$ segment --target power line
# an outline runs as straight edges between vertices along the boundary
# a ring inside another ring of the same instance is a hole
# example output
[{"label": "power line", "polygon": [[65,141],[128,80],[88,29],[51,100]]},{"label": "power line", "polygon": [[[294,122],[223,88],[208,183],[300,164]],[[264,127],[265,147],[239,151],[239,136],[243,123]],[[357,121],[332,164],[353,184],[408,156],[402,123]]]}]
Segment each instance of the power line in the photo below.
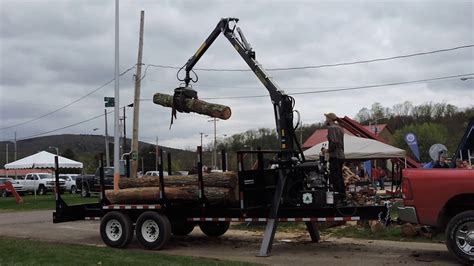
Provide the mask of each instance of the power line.
[{"label": "power line", "polygon": [[[333,92],[342,91],[356,90],[383,87],[401,85],[417,83],[443,80],[447,79],[458,78],[467,76],[474,75],[474,73],[470,73],[466,74],[463,74],[432,78],[400,82],[395,82],[391,83],[370,85],[350,87],[337,89],[321,90],[313,91],[299,92],[288,94],[291,95],[295,95],[312,94]],[[26,137],[19,138],[16,140],[22,140],[31,138],[47,134],[65,129],[72,127],[91,121],[100,117],[104,116],[104,114],[101,114],[90,118],[70,125],[59,128],[36,134]],[[239,99],[268,97],[268,95],[252,95],[250,96],[236,96],[220,97],[216,97],[200,98],[204,100],[227,99]],[[152,99],[139,99],[142,101],[149,101]],[[108,114],[115,112],[113,111],[109,111]],[[8,141],[7,139],[2,141]]]},{"label": "power line", "polygon": [[[308,94],[327,93],[332,92],[345,91],[365,89],[392,86],[409,84],[427,82],[442,80],[462,77],[474,74],[473,72],[468,74],[463,74],[448,76],[440,77],[425,79],[391,83],[379,84],[359,86],[349,87],[336,89],[320,90],[301,92],[290,93],[287,95],[301,95]],[[238,99],[255,98],[268,97],[268,95],[251,95],[247,96],[238,96],[218,97],[214,97],[200,98],[204,100],[229,99]]]},{"label": "power line", "polygon": [[[401,55],[388,57],[363,60],[348,62],[335,63],[331,64],[313,65],[302,66],[275,68],[267,68],[266,71],[284,71],[295,70],[314,69],[330,67],[334,67],[352,65],[369,63],[399,59],[407,58],[445,52],[474,47],[474,44],[465,45],[449,48],[435,50],[423,52],[414,53],[405,55]],[[236,69],[214,68],[194,68],[194,70],[206,71],[225,72],[244,72],[253,71],[250,69]],[[148,66],[167,69],[181,69],[183,66],[176,66],[157,64],[147,64]]]},{"label": "power line", "polygon": [[[5,127],[0,128],[0,130],[3,130],[19,126],[36,121],[40,119],[55,113],[68,107],[78,102],[96,92],[105,87],[114,81],[114,79],[112,79],[97,88],[75,100],[63,106],[52,111],[35,118],[16,124]],[[125,74],[131,70],[136,66],[134,65],[123,72],[119,75],[121,76]]]}]

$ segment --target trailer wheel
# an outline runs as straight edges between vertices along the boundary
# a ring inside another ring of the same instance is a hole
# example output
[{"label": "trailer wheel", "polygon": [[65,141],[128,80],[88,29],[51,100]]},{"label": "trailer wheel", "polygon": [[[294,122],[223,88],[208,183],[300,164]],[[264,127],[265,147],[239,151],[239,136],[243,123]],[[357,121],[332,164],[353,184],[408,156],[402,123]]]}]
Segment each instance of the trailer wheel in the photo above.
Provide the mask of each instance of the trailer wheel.
[{"label": "trailer wheel", "polygon": [[162,249],[167,243],[170,238],[171,234],[171,225],[169,219],[164,215],[150,211],[148,211],[140,215],[136,223],[136,236],[139,242],[144,248],[149,249]]},{"label": "trailer wheel", "polygon": [[173,221],[173,222],[171,226],[172,230],[172,234],[178,236],[184,236],[190,234],[193,230],[196,224],[181,220]]},{"label": "trailer wheel", "polygon": [[451,219],[447,227],[446,232],[446,245],[449,251],[462,263],[467,265],[474,263],[474,211],[466,211],[461,213],[460,213]]},{"label": "trailer wheel", "polygon": [[38,194],[41,195],[46,195],[47,193],[47,191],[44,185],[40,185],[38,189]]},{"label": "trailer wheel", "polygon": [[127,246],[131,241],[133,237],[133,224],[129,216],[123,213],[114,211],[108,213],[102,218],[100,228],[101,237],[103,241],[107,246],[115,248],[123,248]]},{"label": "trailer wheel", "polygon": [[218,237],[224,234],[228,229],[230,225],[230,222],[204,222],[199,224],[200,230],[205,234],[210,237]]}]

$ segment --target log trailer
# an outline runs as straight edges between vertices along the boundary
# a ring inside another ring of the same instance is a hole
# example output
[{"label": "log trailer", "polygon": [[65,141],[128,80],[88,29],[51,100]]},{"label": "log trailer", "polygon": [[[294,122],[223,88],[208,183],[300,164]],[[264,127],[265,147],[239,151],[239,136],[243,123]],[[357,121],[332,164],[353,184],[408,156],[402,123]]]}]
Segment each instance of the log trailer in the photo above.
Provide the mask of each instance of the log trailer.
[{"label": "log trailer", "polygon": [[[255,53],[237,25],[238,18],[223,18],[202,45],[183,67],[185,71],[184,86],[175,89],[172,116],[176,116],[176,111],[189,112],[182,104],[185,98],[197,98],[197,93],[189,84],[197,81],[191,77],[194,66],[221,33],[226,37],[262,83],[268,91],[273,107],[280,146],[280,150],[237,151],[238,185],[238,201],[212,204],[206,200],[202,169],[202,147],[197,146],[198,198],[193,202],[171,201],[167,199],[164,188],[162,151],[159,152],[160,192],[155,204],[110,204],[105,195],[103,176],[103,161],[100,159],[101,171],[100,175],[101,193],[100,202],[92,204],[69,205],[61,199],[61,195],[56,192],[56,210],[53,215],[54,223],[78,220],[101,220],[100,229],[101,236],[106,245],[116,248],[124,248],[129,244],[134,234],[141,245],[147,249],[160,249],[165,246],[171,235],[188,235],[197,224],[206,236],[215,237],[225,234],[231,222],[267,222],[258,256],[269,256],[278,222],[304,222],[313,242],[319,241],[319,234],[316,226],[317,222],[338,221],[381,220],[386,222],[390,220],[389,204],[376,204],[368,206],[343,205],[336,203],[331,185],[328,181],[327,174],[318,162],[306,160],[297,139],[293,123],[295,102],[293,98],[282,91],[257,61]],[[258,157],[256,169],[248,169],[244,159],[250,152]],[[59,176],[56,170],[56,185],[59,186]],[[269,166],[265,165],[265,156]]]}]

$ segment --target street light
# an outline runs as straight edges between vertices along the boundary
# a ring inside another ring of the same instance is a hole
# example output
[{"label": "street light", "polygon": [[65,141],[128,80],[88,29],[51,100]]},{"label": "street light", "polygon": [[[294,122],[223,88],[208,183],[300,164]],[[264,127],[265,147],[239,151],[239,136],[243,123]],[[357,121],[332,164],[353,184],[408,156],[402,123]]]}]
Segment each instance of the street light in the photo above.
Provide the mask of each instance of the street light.
[{"label": "street light", "polygon": [[59,148],[54,146],[50,146],[47,148],[51,149],[55,149],[58,157],[59,155]]},{"label": "street light", "polygon": [[461,81],[465,81],[470,79],[474,79],[474,77],[464,77],[460,78]]}]

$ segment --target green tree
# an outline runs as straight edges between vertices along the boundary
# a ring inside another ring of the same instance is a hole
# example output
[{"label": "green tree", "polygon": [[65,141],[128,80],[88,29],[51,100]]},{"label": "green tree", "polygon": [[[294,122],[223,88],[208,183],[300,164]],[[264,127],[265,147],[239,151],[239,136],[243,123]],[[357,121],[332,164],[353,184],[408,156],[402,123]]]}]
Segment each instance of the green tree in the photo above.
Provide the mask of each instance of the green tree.
[{"label": "green tree", "polygon": [[421,162],[427,162],[431,160],[428,153],[430,148],[432,144],[440,143],[445,144],[448,138],[448,131],[445,126],[440,124],[427,122],[428,123],[416,124],[411,124],[400,129],[395,132],[394,136],[395,142],[394,140],[395,146],[405,149],[414,159],[415,157],[411,152],[408,146],[405,142],[404,137],[406,133],[410,132],[414,133],[417,137],[420,152]]},{"label": "green tree", "polygon": [[68,148],[64,150],[61,155],[63,157],[68,158],[72,160],[75,160],[76,158],[75,154],[72,149]]}]

